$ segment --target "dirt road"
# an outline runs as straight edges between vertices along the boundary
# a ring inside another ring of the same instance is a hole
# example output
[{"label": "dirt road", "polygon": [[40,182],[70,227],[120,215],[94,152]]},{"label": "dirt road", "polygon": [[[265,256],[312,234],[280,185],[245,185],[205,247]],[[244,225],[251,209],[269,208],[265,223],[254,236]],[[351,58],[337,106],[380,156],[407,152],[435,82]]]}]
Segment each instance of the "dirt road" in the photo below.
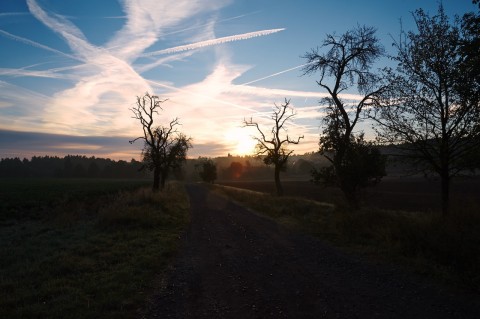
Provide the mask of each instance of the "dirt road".
[{"label": "dirt road", "polygon": [[472,296],[455,294],[427,283],[423,280],[394,268],[371,264],[357,257],[347,255],[319,240],[289,231],[270,220],[253,213],[231,201],[210,192],[200,185],[188,185],[188,191],[191,201],[192,221],[175,264],[159,292],[152,300],[151,306],[143,317],[148,318],[480,318],[480,302]]}]

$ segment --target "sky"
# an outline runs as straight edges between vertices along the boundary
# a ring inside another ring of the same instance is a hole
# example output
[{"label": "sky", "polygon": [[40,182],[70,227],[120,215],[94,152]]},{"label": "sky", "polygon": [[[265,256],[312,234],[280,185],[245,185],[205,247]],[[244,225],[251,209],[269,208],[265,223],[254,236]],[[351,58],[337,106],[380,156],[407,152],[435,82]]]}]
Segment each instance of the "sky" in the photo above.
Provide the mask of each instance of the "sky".
[{"label": "sky", "polygon": [[[193,147],[188,154],[191,158],[251,154],[254,148],[254,129],[241,127],[243,120],[252,118],[267,133],[273,124],[270,118],[275,104],[280,105],[288,98],[296,116],[287,126],[289,137],[305,136],[299,144],[291,146],[297,155],[317,150],[323,109],[320,100],[327,94],[316,83],[316,75],[303,75],[302,68],[306,61],[302,56],[313,48],[319,47],[327,34],[341,34],[359,25],[377,27],[377,35],[387,52],[392,53],[392,39],[399,34],[401,21],[404,30],[414,30],[413,11],[421,7],[432,15],[436,13],[439,3],[435,0],[357,0],[317,1],[303,0],[4,0],[0,0],[0,158],[11,157],[82,155],[128,160],[141,158],[142,142],[131,145],[128,141],[142,134],[141,126],[132,116],[131,108],[135,106],[136,98],[148,92],[167,100],[155,121],[156,125],[166,125],[174,118],[179,118],[179,130],[193,138]],[[477,10],[470,0],[443,0],[443,6],[450,17]],[[379,68],[392,63],[384,57],[373,68]],[[344,97],[354,102],[358,97],[354,90]],[[367,124],[358,127],[368,132]]]}]

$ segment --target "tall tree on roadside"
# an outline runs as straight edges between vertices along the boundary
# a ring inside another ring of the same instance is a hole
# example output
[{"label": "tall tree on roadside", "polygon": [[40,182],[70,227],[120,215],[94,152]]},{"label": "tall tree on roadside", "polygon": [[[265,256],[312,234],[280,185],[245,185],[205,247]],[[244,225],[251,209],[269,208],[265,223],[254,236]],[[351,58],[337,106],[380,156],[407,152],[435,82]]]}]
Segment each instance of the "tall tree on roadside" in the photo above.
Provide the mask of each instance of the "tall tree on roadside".
[{"label": "tall tree on roadside", "polygon": [[157,191],[164,188],[167,177],[171,171],[180,167],[186,159],[188,149],[192,147],[191,142],[191,138],[187,138],[185,134],[179,132],[177,128],[180,124],[177,118],[171,120],[167,126],[154,126],[154,116],[159,114],[159,110],[162,110],[161,104],[167,100],[160,100],[158,96],[147,93],[141,97],[137,97],[136,105],[131,110],[134,115],[133,118],[138,120],[142,127],[143,135],[130,141],[131,144],[138,140],[144,140],[144,147],[142,152],[143,162],[143,167],[153,172],[153,191]]},{"label": "tall tree on roadside", "polygon": [[289,144],[298,144],[303,137],[302,135],[296,139],[291,139],[287,133],[285,137],[282,137],[282,131],[288,132],[285,126],[288,121],[289,121],[296,115],[295,111],[290,106],[290,100],[285,99],[285,102],[279,106],[276,104],[271,118],[274,122],[274,124],[270,131],[271,135],[266,135],[262,130],[257,122],[255,122],[251,119],[248,121],[244,119],[244,126],[247,127],[251,126],[255,127],[260,135],[260,137],[253,137],[257,142],[255,153],[256,156],[263,157],[263,162],[267,165],[274,165],[274,176],[277,194],[278,196],[282,196],[284,192],[280,179],[280,172],[285,171],[287,162],[289,157],[293,152],[293,150],[286,149]]},{"label": "tall tree on roadside", "polygon": [[478,83],[472,80],[471,75],[464,72],[467,60],[462,55],[462,39],[458,19],[451,23],[440,4],[437,14],[431,17],[420,9],[413,13],[417,28],[416,32],[401,32],[399,40],[394,43],[398,53],[392,59],[397,62],[396,70],[386,69],[388,88],[385,92],[383,101],[374,111],[373,118],[376,122],[376,129],[379,139],[385,143],[393,144],[400,148],[400,155],[413,161],[417,167],[425,172],[432,172],[440,177],[442,210],[445,216],[449,210],[450,179],[470,166],[469,159],[471,152],[480,147],[480,110],[478,102]]},{"label": "tall tree on roadside", "polygon": [[[358,207],[357,189],[372,177],[376,180],[385,174],[381,167],[384,162],[381,156],[373,156],[380,161],[376,163],[380,170],[374,170],[374,176],[369,176],[371,170],[363,172],[356,177],[352,178],[353,165],[357,165],[355,158],[369,158],[368,154],[378,153],[374,149],[374,145],[365,141],[362,132],[355,132],[356,126],[364,116],[364,110],[377,102],[377,95],[383,91],[378,75],[370,71],[373,63],[384,54],[384,50],[375,34],[376,28],[364,26],[358,26],[340,36],[328,34],[321,47],[311,50],[302,57],[308,61],[304,69],[304,74],[318,73],[320,76],[316,83],[329,94],[321,102],[327,105],[326,110],[327,114],[323,120],[325,127],[319,140],[320,151],[333,165],[323,173],[328,173],[330,181],[339,186],[348,202],[353,209]],[[362,98],[356,100],[342,97],[342,93],[354,88]],[[321,172],[313,172],[314,179],[327,176]],[[367,166],[361,164],[360,169]]]}]

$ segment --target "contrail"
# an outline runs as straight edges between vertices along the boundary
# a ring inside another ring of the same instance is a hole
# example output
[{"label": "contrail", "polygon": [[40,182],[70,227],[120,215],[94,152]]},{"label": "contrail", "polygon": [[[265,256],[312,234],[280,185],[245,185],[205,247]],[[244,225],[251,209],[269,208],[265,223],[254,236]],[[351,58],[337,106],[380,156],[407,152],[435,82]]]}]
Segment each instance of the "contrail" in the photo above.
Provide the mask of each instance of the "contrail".
[{"label": "contrail", "polygon": [[238,19],[254,14],[261,12],[262,11],[255,11],[253,12],[236,16],[219,20],[217,21],[206,23],[201,25],[195,26],[190,27],[164,34],[162,35],[165,36],[175,34],[194,29],[197,29],[201,27],[210,25],[211,24],[229,21],[231,20]]},{"label": "contrail", "polygon": [[18,36],[12,34],[3,30],[0,30],[0,35],[2,35],[6,37],[34,47],[42,49],[62,55],[66,57],[80,61],[84,61],[77,57],[65,53],[55,49],[49,47],[34,41]]},{"label": "contrail", "polygon": [[170,54],[190,50],[192,50],[204,47],[230,42],[249,39],[255,37],[263,36],[279,32],[285,30],[285,28],[280,28],[278,29],[274,29],[258,31],[219,38],[209,40],[201,41],[196,43],[179,46],[162,50],[145,53],[139,56],[142,57],[147,57],[166,54]]},{"label": "contrail", "polygon": [[69,78],[63,75],[54,73],[47,70],[47,71],[26,70],[24,69],[16,69],[0,68],[0,75],[7,75],[17,77],[21,77],[23,76],[28,77],[32,77],[53,78]]},{"label": "contrail", "polygon": [[7,12],[5,13],[0,13],[0,17],[12,16],[27,15],[29,14],[26,12]]},{"label": "contrail", "polygon": [[281,71],[264,77],[254,80],[241,84],[239,85],[248,85],[262,80],[276,76],[302,67],[312,63],[307,63],[305,64],[300,65],[284,70]]}]

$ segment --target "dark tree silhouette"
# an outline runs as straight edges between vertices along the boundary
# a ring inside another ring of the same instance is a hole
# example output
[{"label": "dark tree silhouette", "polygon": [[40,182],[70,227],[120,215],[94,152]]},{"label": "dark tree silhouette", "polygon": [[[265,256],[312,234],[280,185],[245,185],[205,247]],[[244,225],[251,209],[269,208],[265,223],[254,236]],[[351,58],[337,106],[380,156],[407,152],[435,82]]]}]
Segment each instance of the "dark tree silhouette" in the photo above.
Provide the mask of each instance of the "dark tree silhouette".
[{"label": "dark tree silhouette", "polygon": [[413,13],[417,28],[416,32],[401,32],[400,39],[394,43],[398,54],[393,58],[398,64],[396,70],[386,69],[386,76],[390,87],[385,92],[383,102],[375,109],[374,118],[377,124],[376,128],[379,138],[385,143],[397,145],[404,157],[414,161],[417,167],[426,172],[431,172],[438,175],[441,181],[441,191],[442,209],[444,216],[448,213],[451,178],[468,168],[468,159],[472,151],[480,147],[480,115],[478,85],[465,71],[465,60],[462,55],[461,34],[457,20],[451,23],[440,4],[437,15],[431,17],[420,9]]},{"label": "dark tree silhouette", "polygon": [[[377,96],[384,88],[378,75],[370,71],[372,64],[384,54],[384,50],[375,34],[376,28],[359,26],[339,36],[328,34],[321,47],[312,50],[302,57],[308,61],[303,74],[319,73],[320,77],[317,83],[321,88],[326,90],[329,96],[322,100],[326,105],[327,116],[323,119],[325,126],[319,141],[320,151],[332,164],[329,173],[335,184],[339,186],[352,208],[358,208],[357,188],[366,183],[354,182],[358,179],[351,177],[352,167],[348,166],[356,164],[350,159],[361,154],[354,155],[356,151],[372,152],[373,144],[365,144],[362,133],[355,133],[354,129],[359,121],[363,119],[363,110],[377,103]],[[353,100],[349,101],[341,96],[343,92],[355,86],[362,98],[358,101]],[[313,172],[314,179],[320,177],[319,172]],[[322,54],[325,48],[329,50]],[[378,171],[375,177],[380,175]],[[368,150],[364,148],[368,145]]]},{"label": "dark tree silhouette", "polygon": [[99,173],[99,168],[97,164],[93,161],[89,164],[87,171],[89,177],[97,177]]},{"label": "dark tree silhouette", "polygon": [[217,168],[215,163],[212,159],[208,158],[209,159],[202,159],[200,165],[202,170],[199,173],[200,177],[204,182],[211,183],[213,184],[214,182],[217,178]]},{"label": "dark tree silhouette", "polygon": [[[479,13],[470,12],[463,15],[461,22],[461,29],[462,35],[460,43],[461,65],[461,73],[466,78],[459,82],[459,88],[469,88],[471,92],[465,92],[466,94],[473,94],[478,100],[478,96],[480,93],[480,17],[480,1],[473,2],[479,4]],[[465,87],[461,84],[466,81],[472,84]]]},{"label": "dark tree silhouette", "polygon": [[138,120],[142,126],[143,136],[138,137],[130,141],[131,144],[140,139],[144,141],[144,147],[142,153],[144,167],[153,172],[153,184],[152,189],[156,191],[164,188],[166,180],[171,170],[179,168],[185,160],[188,149],[191,148],[191,138],[187,138],[183,133],[178,132],[177,126],[180,125],[177,118],[171,120],[167,126],[154,126],[154,114],[158,115],[158,111],[162,109],[161,104],[167,100],[160,100],[158,96],[147,93],[143,97],[137,97],[136,106],[131,109],[134,115],[134,118]]},{"label": "dark tree silhouette", "polygon": [[[386,156],[381,154],[378,148],[371,142],[365,141],[362,133],[349,141],[349,145],[343,157],[343,164],[335,170],[333,165],[325,167],[319,170],[313,168],[312,173],[313,182],[317,184],[322,183],[328,186],[334,186],[338,185],[338,176],[342,176],[342,183],[341,187],[351,207],[358,208],[358,191],[362,188],[374,185],[380,182],[382,177],[386,176]],[[327,149],[328,145],[323,145],[321,152],[332,163],[335,152],[335,149]]]},{"label": "dark tree silhouette", "polygon": [[255,127],[260,135],[260,137],[254,137],[257,142],[255,153],[256,156],[263,157],[263,160],[266,165],[274,165],[274,176],[277,194],[279,196],[283,196],[283,190],[280,179],[280,172],[286,170],[286,165],[289,157],[294,151],[286,148],[287,145],[292,144],[299,144],[300,140],[303,136],[298,137],[296,140],[289,137],[287,133],[285,137],[281,137],[283,131],[287,132],[285,124],[296,115],[295,111],[290,107],[290,100],[285,99],[285,102],[279,106],[276,104],[271,118],[274,122],[274,125],[271,130],[271,135],[267,137],[263,132],[257,122],[244,120],[244,127],[251,126]]},{"label": "dark tree silhouette", "polygon": [[122,160],[116,161],[109,159],[82,156],[78,155],[68,155],[63,158],[46,156],[42,157],[37,156],[33,156],[31,160],[25,159],[0,159],[0,177],[52,177],[71,178],[75,177],[88,178],[144,178],[145,176],[139,172],[139,168],[142,166],[140,162],[133,160],[128,163]]}]

